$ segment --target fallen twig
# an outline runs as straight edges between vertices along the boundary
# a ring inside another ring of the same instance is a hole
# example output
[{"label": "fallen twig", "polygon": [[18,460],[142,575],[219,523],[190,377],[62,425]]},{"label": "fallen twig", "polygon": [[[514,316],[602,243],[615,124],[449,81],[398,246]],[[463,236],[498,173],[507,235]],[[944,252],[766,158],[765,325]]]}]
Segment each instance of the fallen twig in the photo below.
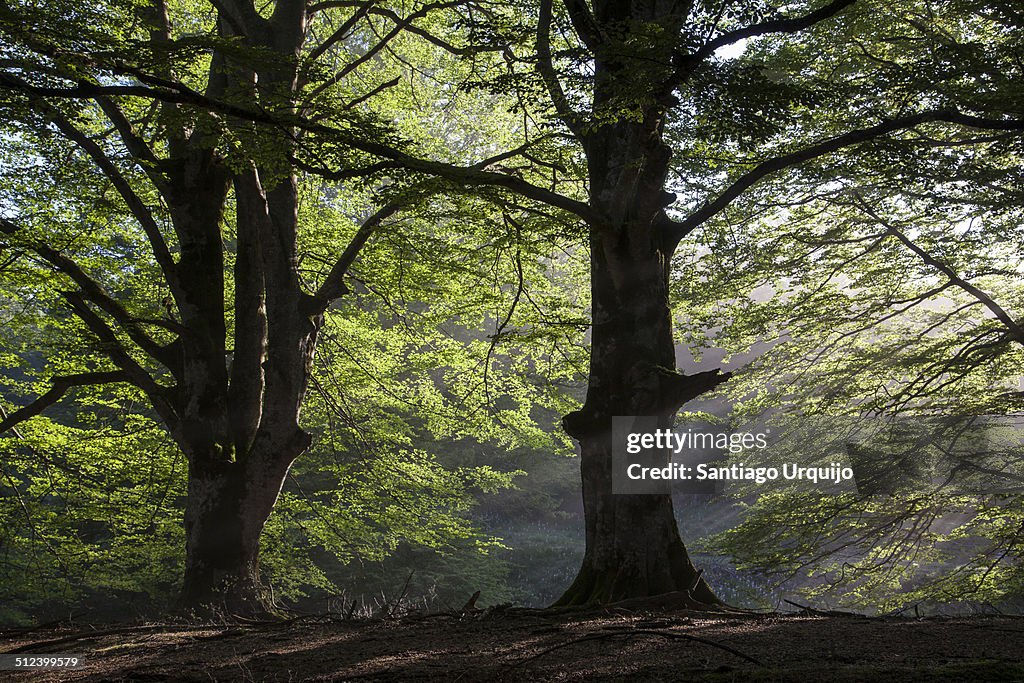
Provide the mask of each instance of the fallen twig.
[{"label": "fallen twig", "polygon": [[410,582],[416,570],[412,570],[408,576],[400,594],[388,611],[387,617],[390,618],[394,617],[395,612],[407,593]]},{"label": "fallen twig", "polygon": [[797,603],[785,598],[783,601],[808,613],[820,616],[843,617],[848,617],[867,618],[867,615],[851,612],[832,610],[821,610]]}]

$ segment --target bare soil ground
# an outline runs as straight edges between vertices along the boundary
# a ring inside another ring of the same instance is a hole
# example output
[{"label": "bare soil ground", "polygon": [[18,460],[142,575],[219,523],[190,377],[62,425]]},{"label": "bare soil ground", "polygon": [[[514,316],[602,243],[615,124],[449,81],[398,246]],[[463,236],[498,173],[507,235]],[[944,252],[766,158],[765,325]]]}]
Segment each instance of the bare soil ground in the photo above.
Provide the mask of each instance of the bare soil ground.
[{"label": "bare soil ground", "polygon": [[576,680],[707,681],[901,681],[1024,681],[1024,619],[1006,617],[877,619],[812,615],[714,615],[684,611],[636,611],[610,609],[594,612],[549,613],[524,610],[487,610],[466,614],[412,616],[394,620],[342,621],[313,617],[282,623],[239,625],[150,625],[0,633],[0,652],[84,654],[86,665],[71,671],[0,672],[1,681],[137,681],[141,682],[242,681],[572,681]]}]

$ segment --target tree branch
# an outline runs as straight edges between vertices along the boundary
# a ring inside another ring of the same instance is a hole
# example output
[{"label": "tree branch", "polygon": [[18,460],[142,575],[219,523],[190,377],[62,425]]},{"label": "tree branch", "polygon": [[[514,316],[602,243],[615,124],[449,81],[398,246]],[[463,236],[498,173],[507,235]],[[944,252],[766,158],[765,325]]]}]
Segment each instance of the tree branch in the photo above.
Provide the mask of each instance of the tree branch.
[{"label": "tree branch", "polygon": [[61,132],[83,150],[101,170],[122,197],[132,215],[142,228],[148,240],[155,259],[172,290],[177,290],[177,280],[175,263],[160,229],[149,208],[135,192],[116,166],[106,155],[97,143],[79,130],[57,111],[50,109],[50,117]]},{"label": "tree branch", "polygon": [[456,56],[468,56],[480,52],[501,50],[499,46],[474,46],[458,47],[443,38],[437,36],[422,28],[411,23],[411,21],[425,16],[432,10],[449,8],[459,4],[455,2],[433,3],[424,6],[418,10],[408,19],[404,19],[392,9],[368,2],[357,8],[356,12],[337,29],[333,34],[312,50],[306,59],[311,62],[318,58],[340,39],[344,39],[360,19],[370,14],[387,18],[402,29],[420,37]]},{"label": "tree branch", "polygon": [[598,222],[599,216],[591,206],[531,183],[513,175],[475,170],[472,166],[466,167],[415,157],[389,145],[353,136],[351,132],[285,115],[278,115],[265,111],[249,109],[208,97],[179,83],[171,83],[149,75],[133,73],[140,80],[150,84],[141,86],[99,86],[87,83],[68,88],[35,86],[5,73],[0,73],[0,88],[15,89],[32,94],[73,99],[93,99],[99,95],[132,95],[187,104],[243,120],[270,125],[279,129],[289,126],[341,140],[354,149],[397,162],[407,169],[434,175],[465,186],[495,186],[507,188],[525,197],[568,211],[591,223]]},{"label": "tree branch", "polygon": [[408,202],[400,201],[394,201],[383,207],[364,221],[317,291],[309,300],[311,314],[322,312],[333,300],[345,295],[349,291],[344,282],[344,276],[355,261],[358,255],[373,234],[378,230],[385,220],[399,211]]},{"label": "tree branch", "polygon": [[307,15],[311,17],[317,13],[333,8],[351,7],[364,8],[373,0],[323,0],[325,1],[314,3],[307,8]]},{"label": "tree branch", "polygon": [[583,137],[583,132],[577,122],[578,116],[569,103],[559,80],[553,64],[550,43],[550,36],[552,20],[552,0],[540,0],[536,39],[537,69],[545,85],[559,119],[579,138]]},{"label": "tree branch", "polygon": [[331,170],[316,166],[296,157],[292,157],[289,161],[299,170],[323,179],[335,181],[366,177],[385,170],[400,168],[399,163],[392,161],[383,161],[374,163],[362,168],[347,168]]},{"label": "tree branch", "polygon": [[129,153],[138,163],[156,187],[163,192],[166,186],[165,178],[160,171],[163,162],[157,158],[153,151],[149,146],[135,131],[131,123],[124,114],[110,98],[97,96],[96,101],[104,113],[111,122]]},{"label": "tree branch", "polygon": [[886,228],[887,233],[894,237],[915,254],[926,264],[937,270],[947,277],[950,283],[972,296],[983,305],[1004,325],[1007,330],[1019,343],[1024,344],[1024,328],[1004,309],[985,292],[961,277],[949,266],[927,252],[908,237],[894,224],[881,217],[858,193],[854,193],[853,197],[860,209],[878,223]]},{"label": "tree branch", "polygon": [[[412,22],[427,15],[432,10],[450,7],[458,3],[448,2],[446,3],[434,3],[425,5],[405,18],[404,19],[393,13],[372,12],[378,14],[382,14],[394,23],[392,30],[383,37],[358,58],[346,65],[331,77],[319,85],[305,98],[307,102],[314,99],[361,65],[375,56],[378,52],[386,47],[393,39],[412,26]],[[336,40],[339,36],[337,31],[331,38],[313,52],[318,56],[327,49],[332,39]],[[421,35],[426,32],[419,31]]]},{"label": "tree branch", "polygon": [[91,309],[80,292],[61,292],[62,297],[69,303],[75,313],[100,341],[102,352],[118,367],[125,373],[125,380],[143,391],[173,436],[181,442],[180,421],[177,410],[169,399],[169,390],[157,383],[144,368],[135,361],[122,346],[109,326]]},{"label": "tree branch", "polygon": [[[306,62],[311,64],[337,42],[345,39],[362,18],[366,16],[372,5],[368,2],[363,4],[327,38],[317,46],[313,48],[305,58]],[[311,7],[308,13],[312,14],[313,10]]]},{"label": "tree branch", "polygon": [[91,385],[98,385],[129,381],[125,372],[121,370],[114,371],[83,373],[57,377],[52,380],[53,385],[51,389],[27,405],[9,414],[0,409],[0,434],[12,429],[22,422],[40,414],[47,408],[60,400],[69,389],[73,387]]},{"label": "tree branch", "polygon": [[[59,271],[73,280],[81,289],[81,297],[94,303],[111,316],[136,344],[151,357],[171,368],[170,360],[165,349],[146,334],[139,326],[139,321],[108,293],[102,285],[86,273],[77,263],[49,245],[38,241],[31,241],[26,245],[33,251]],[[19,232],[19,227],[7,219],[0,217],[0,232],[13,235]]]},{"label": "tree branch", "polygon": [[794,152],[769,159],[758,164],[751,170],[741,176],[714,198],[706,202],[681,221],[671,221],[675,226],[667,236],[673,245],[701,225],[725,209],[738,197],[761,180],[774,173],[799,164],[878,137],[926,123],[935,122],[951,123],[973,128],[999,130],[1024,130],[1024,119],[990,119],[966,114],[951,110],[937,110],[888,120],[867,128],[853,130]]},{"label": "tree branch", "polygon": [[604,37],[592,13],[584,0],[562,0],[574,29],[577,35],[588,49],[593,51],[604,42]]},{"label": "tree branch", "polygon": [[806,15],[799,17],[777,19],[763,22],[725,33],[707,42],[691,55],[684,55],[683,59],[693,64],[699,63],[721,48],[743,40],[771,33],[795,33],[810,27],[837,14],[846,8],[854,4],[857,0],[834,0],[828,4]]},{"label": "tree branch", "polygon": [[346,103],[342,108],[347,110],[352,109],[377,95],[385,90],[396,86],[400,84],[400,76],[379,85],[368,92]]}]

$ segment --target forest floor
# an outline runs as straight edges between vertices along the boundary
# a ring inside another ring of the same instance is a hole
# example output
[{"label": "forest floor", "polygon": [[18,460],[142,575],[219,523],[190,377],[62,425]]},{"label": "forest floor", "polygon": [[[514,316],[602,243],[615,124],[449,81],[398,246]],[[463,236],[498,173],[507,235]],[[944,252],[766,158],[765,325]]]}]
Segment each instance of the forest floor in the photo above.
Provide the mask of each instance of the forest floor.
[{"label": "forest floor", "polygon": [[694,612],[611,609],[586,612],[551,612],[495,609],[463,614],[441,614],[359,621],[312,617],[280,623],[205,625],[154,624],[133,626],[38,630],[26,633],[0,632],[0,653],[72,653],[84,656],[84,665],[67,671],[0,671],[1,681],[135,681],[142,682],[257,681],[568,681],[572,680],[713,681],[900,681],[1024,681],[1024,619],[1011,617],[933,618],[872,618],[815,614],[728,616]]}]

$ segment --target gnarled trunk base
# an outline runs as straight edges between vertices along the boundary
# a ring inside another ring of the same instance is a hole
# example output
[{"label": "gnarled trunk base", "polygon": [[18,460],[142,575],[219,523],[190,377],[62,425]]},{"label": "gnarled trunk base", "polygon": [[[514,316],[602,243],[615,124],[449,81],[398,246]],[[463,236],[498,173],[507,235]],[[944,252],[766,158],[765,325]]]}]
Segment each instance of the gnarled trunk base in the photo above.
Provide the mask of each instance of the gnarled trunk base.
[{"label": "gnarled trunk base", "polygon": [[269,589],[261,581],[259,566],[259,538],[279,494],[286,472],[257,471],[252,463],[206,461],[201,464],[191,463],[185,517],[186,547],[186,569],[179,604],[181,608],[202,613],[212,612],[226,616],[254,617],[279,613]]},{"label": "gnarled trunk base", "polygon": [[690,560],[677,528],[670,495],[632,495],[611,493],[611,439],[585,436],[582,440],[581,464],[586,522],[586,553],[576,579],[555,605],[560,606],[611,603],[634,598],[645,598],[672,593],[690,596],[693,608],[708,607],[721,604]]}]

